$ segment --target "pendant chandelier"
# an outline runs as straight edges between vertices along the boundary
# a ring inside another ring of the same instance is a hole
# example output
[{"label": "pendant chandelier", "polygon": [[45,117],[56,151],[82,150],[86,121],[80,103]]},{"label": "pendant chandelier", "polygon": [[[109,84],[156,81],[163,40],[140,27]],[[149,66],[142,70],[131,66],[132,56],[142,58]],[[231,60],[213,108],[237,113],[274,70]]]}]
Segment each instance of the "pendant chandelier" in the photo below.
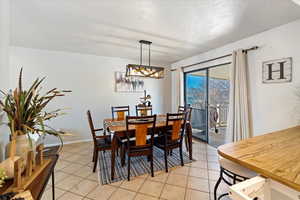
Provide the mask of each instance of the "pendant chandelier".
[{"label": "pendant chandelier", "polygon": [[[159,67],[151,66],[151,50],[150,45],[151,47],[152,42],[144,40],[140,40],[139,42],[140,44],[140,64],[128,64],[126,67],[126,76],[136,76],[143,77],[154,78],[159,79],[164,77],[164,69],[163,67]],[[143,57],[143,45],[147,45],[149,54],[148,55],[148,65],[143,65],[142,59]]]}]

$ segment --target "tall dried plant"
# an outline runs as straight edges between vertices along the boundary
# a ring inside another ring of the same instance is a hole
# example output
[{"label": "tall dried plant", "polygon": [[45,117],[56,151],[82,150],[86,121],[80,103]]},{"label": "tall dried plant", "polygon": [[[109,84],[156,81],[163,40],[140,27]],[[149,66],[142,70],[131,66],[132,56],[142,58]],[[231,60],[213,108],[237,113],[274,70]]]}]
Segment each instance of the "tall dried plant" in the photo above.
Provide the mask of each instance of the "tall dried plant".
[{"label": "tall dried plant", "polygon": [[65,96],[65,93],[72,91],[67,90],[59,90],[56,88],[50,90],[44,94],[41,94],[41,85],[45,78],[45,77],[41,79],[37,78],[28,90],[24,90],[22,84],[22,68],[19,75],[18,86],[14,91],[10,91],[7,93],[0,91],[5,97],[1,100],[0,98],[0,110],[2,109],[6,114],[8,119],[8,123],[6,124],[10,127],[11,135],[21,135],[33,133],[42,134],[48,134],[58,136],[63,132],[58,131],[50,127],[46,122],[63,114],[62,109],[57,109],[49,112],[45,111],[46,106],[57,97]]}]

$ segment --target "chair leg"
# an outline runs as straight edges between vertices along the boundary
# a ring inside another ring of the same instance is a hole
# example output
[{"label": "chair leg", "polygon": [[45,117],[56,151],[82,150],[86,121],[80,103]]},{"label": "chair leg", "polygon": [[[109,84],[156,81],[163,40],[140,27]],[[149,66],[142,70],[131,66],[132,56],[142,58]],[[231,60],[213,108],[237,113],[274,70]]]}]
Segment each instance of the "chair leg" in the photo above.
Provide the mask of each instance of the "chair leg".
[{"label": "chair leg", "polygon": [[98,161],[98,152],[100,151],[96,150],[95,153],[95,158],[93,172],[97,171],[96,170],[96,169]]},{"label": "chair leg", "polygon": [[128,165],[127,163],[128,171],[128,177],[127,178],[129,182],[130,180],[130,156],[128,154]]},{"label": "chair leg", "polygon": [[165,165],[165,171],[168,172],[168,164],[167,157],[168,151],[165,147],[164,151]]},{"label": "chair leg", "polygon": [[188,137],[186,133],[185,138],[185,144],[187,152],[189,151]]},{"label": "chair leg", "polygon": [[181,165],[182,166],[184,166],[183,155],[182,144],[179,148],[180,153]]},{"label": "chair leg", "polygon": [[96,153],[96,148],[94,146],[93,157],[92,162],[95,162],[95,153],[96,155],[95,151]]},{"label": "chair leg", "polygon": [[123,167],[125,164],[125,148],[123,145],[121,148],[121,156],[120,154],[121,160],[121,166]]},{"label": "chair leg", "polygon": [[153,164],[153,153],[150,157],[150,163],[151,167],[150,165],[151,169],[151,177],[154,177],[154,173]]},{"label": "chair leg", "polygon": [[220,175],[220,176],[218,180],[215,185],[214,190],[214,200],[215,200],[219,199],[217,197],[217,190],[221,182],[223,174],[222,175],[222,170],[221,168]]}]

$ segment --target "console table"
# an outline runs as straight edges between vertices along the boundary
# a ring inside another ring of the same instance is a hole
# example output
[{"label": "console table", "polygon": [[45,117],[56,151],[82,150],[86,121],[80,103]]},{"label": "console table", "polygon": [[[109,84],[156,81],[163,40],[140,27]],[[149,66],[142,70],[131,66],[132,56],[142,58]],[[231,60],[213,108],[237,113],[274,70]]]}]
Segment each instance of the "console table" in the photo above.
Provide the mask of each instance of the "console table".
[{"label": "console table", "polygon": [[[49,159],[52,161],[51,162],[33,182],[31,183],[27,189],[30,190],[30,191],[32,195],[35,200],[40,200],[49,181],[50,177],[52,177],[52,186],[53,200],[55,199],[55,192],[54,169],[56,164],[59,157],[57,153],[58,149],[58,146],[53,146],[55,147],[46,148],[44,154],[45,158]],[[3,188],[0,189],[0,194],[1,194],[12,184],[12,180],[6,183]]]}]

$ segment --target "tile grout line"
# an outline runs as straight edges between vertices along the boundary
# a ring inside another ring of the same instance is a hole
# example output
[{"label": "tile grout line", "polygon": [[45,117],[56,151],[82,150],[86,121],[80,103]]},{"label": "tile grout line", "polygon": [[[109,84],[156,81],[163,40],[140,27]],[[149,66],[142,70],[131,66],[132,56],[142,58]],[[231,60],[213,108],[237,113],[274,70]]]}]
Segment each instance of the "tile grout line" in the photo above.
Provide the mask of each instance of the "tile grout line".
[{"label": "tile grout line", "polygon": [[187,196],[188,185],[189,181],[189,174],[191,166],[189,166],[188,172],[186,185],[185,189],[185,193],[184,198],[186,200]]},{"label": "tile grout line", "polygon": [[[116,187],[117,189],[113,192],[112,193],[109,197],[108,200],[112,198],[113,194],[117,192],[120,188],[120,187],[123,182],[122,180],[122,183]],[[99,169],[100,171],[100,168]],[[100,173],[100,172],[99,171],[99,173]]]},{"label": "tile grout line", "polygon": [[[59,199],[67,193],[70,193],[75,195],[78,196],[85,198],[88,198],[87,195],[98,186],[96,186],[94,187],[85,195],[78,194],[71,191],[72,189],[73,188],[79,184],[82,180],[86,180],[97,183],[97,185],[98,185],[100,184],[96,181],[89,179],[88,178],[92,173],[85,177],[77,176],[76,174],[68,173],[64,171],[61,170],[68,167],[67,166],[61,169],[56,171],[56,172],[59,171],[66,174],[70,177],[70,176],[74,176],[81,179],[78,183],[73,186],[68,190],[63,189],[59,187],[55,186],[55,188],[59,189],[65,192],[59,197],[57,198]],[[67,161],[70,162],[72,164],[78,164],[76,163],[71,161]],[[82,167],[80,169],[84,167],[84,165],[82,165]]]},{"label": "tile grout line", "polygon": [[163,198],[161,197],[166,186],[166,182],[165,182],[162,187],[162,189],[159,196],[159,199]]},{"label": "tile grout line", "polygon": [[[58,188],[61,190],[65,191],[65,193],[61,196],[57,199],[59,199],[67,193],[69,193],[73,194],[77,196],[83,197],[85,196],[81,195],[75,193],[70,190],[81,182],[79,181],[78,183],[73,186],[69,189],[67,190],[57,187]],[[84,178],[79,177],[83,180]]]},{"label": "tile grout line", "polygon": [[207,167],[208,179],[208,186],[209,194],[208,192],[209,196],[209,199],[211,199],[211,193],[210,178],[209,173],[208,158],[208,148],[207,150],[208,146],[207,144],[206,146],[206,158],[207,162],[206,163]]},{"label": "tile grout line", "polygon": [[[71,189],[75,187],[76,185],[80,184],[80,182],[86,178],[88,177],[83,178],[85,177],[80,177],[70,173],[67,173],[64,171],[61,170],[64,169],[68,167],[69,166],[66,166],[56,171],[57,173],[57,171],[61,171],[63,173],[67,174],[69,176],[71,175],[81,179],[78,183],[71,187],[70,189],[66,190],[59,187],[55,186],[55,190],[56,188],[61,190],[65,192],[61,195],[61,196],[57,198],[58,200],[62,198],[66,193],[70,193],[80,197],[84,198],[87,196],[85,195],[86,196],[78,194],[77,194],[71,191]],[[74,164],[78,164],[78,163],[72,161],[68,161],[61,159],[61,160],[65,162],[72,163],[69,165]],[[79,165],[83,166],[81,168],[85,166],[83,164],[79,164]],[[71,153],[75,153],[77,152],[73,152]],[[86,179],[90,181],[92,180]],[[56,185],[55,182],[54,184]],[[97,187],[96,185],[95,188]],[[91,190],[92,191],[94,188]],[[95,182],[94,180],[93,182]]]},{"label": "tile grout line", "polygon": [[145,177],[143,182],[136,192],[134,198],[135,199],[138,194],[138,193],[141,189],[145,183],[148,177],[147,175],[146,179]]},{"label": "tile grout line", "polygon": [[[95,189],[98,187],[99,183],[97,183],[97,185],[87,193],[84,197],[85,198],[91,199],[87,197],[88,195],[89,194]],[[97,170],[96,172],[98,172]],[[85,179],[85,178],[84,177],[84,179]],[[87,178],[87,180],[88,180],[88,179]],[[90,180],[89,179],[89,181],[90,181]]]},{"label": "tile grout line", "polygon": [[[162,189],[158,198],[161,199],[161,197],[163,193],[163,191],[165,187],[167,182],[170,175],[170,173],[169,175],[170,171],[168,171],[166,180],[163,185],[162,188]],[[165,171],[165,173],[166,173],[166,172]]]}]

